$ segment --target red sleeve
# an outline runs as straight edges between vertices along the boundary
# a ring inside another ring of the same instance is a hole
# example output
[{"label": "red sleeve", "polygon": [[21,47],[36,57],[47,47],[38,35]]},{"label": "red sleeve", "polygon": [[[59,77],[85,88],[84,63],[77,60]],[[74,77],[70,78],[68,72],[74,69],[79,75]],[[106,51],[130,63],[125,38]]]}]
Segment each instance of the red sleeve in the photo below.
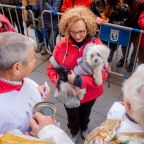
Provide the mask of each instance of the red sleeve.
[{"label": "red sleeve", "polygon": [[144,29],[144,10],[140,15],[138,21],[138,26],[141,28],[139,29]]},{"label": "red sleeve", "polygon": [[57,82],[56,84],[57,78],[57,73],[54,67],[50,64],[47,69],[47,74],[50,79],[51,82],[53,83],[54,87],[57,87]]},{"label": "red sleeve", "polygon": [[[90,87],[94,87],[92,86],[96,85],[93,77],[91,76],[82,75],[82,88]],[[103,68],[102,75],[103,82],[107,80],[108,76],[107,70],[109,69],[107,68]]]}]

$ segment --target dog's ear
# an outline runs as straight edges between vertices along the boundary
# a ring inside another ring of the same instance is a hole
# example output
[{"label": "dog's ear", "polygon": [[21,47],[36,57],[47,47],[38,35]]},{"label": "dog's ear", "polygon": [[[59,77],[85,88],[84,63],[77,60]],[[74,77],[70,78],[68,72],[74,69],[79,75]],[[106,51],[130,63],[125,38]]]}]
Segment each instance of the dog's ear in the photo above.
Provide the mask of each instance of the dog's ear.
[{"label": "dog's ear", "polygon": [[92,61],[91,63],[91,56],[93,52],[90,50],[96,45],[93,43],[91,43],[87,45],[86,46],[84,50],[84,56],[89,65],[91,65]]},{"label": "dog's ear", "polygon": [[90,66],[92,63],[92,56],[91,58],[92,52],[90,50],[87,52],[86,59],[87,62]]},{"label": "dog's ear", "polygon": [[94,46],[96,45],[93,43],[89,43],[91,44],[87,44],[84,49],[84,55],[82,56],[86,57],[88,51]]}]

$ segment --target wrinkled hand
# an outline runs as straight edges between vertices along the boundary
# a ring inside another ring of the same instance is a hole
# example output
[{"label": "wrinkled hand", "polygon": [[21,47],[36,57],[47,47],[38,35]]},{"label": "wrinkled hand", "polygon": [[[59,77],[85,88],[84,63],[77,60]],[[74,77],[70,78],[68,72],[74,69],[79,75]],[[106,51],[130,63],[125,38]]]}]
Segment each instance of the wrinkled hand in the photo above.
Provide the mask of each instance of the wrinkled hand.
[{"label": "wrinkled hand", "polygon": [[42,114],[38,112],[37,113],[36,112],[30,120],[30,125],[32,129],[32,134],[33,136],[37,136],[40,130],[44,127],[50,124],[54,124],[54,119],[50,116],[45,116]]},{"label": "wrinkled hand", "polygon": [[50,90],[49,86],[43,85],[42,85],[38,87],[38,89],[40,93],[40,94],[44,100],[45,101],[47,101],[50,94]]},{"label": "wrinkled hand", "polygon": [[73,70],[71,70],[70,73],[67,74],[68,80],[71,84],[74,84],[74,80],[76,75],[75,74]]}]

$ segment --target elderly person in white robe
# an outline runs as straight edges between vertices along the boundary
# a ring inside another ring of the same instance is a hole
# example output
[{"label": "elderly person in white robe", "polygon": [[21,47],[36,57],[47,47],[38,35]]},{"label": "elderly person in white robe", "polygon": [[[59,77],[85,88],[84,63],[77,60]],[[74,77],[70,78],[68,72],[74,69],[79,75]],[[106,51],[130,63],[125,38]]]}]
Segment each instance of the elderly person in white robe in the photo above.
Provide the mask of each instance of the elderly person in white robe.
[{"label": "elderly person in white robe", "polygon": [[[33,39],[18,33],[9,32],[0,33],[0,135],[10,132],[14,134],[23,137],[27,137],[23,133],[30,132],[33,136],[37,137],[41,140],[51,141],[57,144],[74,144],[64,131],[56,126],[53,118],[49,116],[45,116],[40,113],[35,113],[33,116],[33,109],[36,103],[40,102],[48,98],[50,90],[47,89],[45,85],[40,86],[35,82],[31,79],[27,77],[32,71],[34,67],[36,59],[35,57],[35,53],[34,49],[36,48],[36,43]],[[13,143],[11,138],[9,142]],[[34,138],[29,138],[32,139]]]},{"label": "elderly person in white robe", "polygon": [[[93,130],[87,137],[85,144],[95,144],[100,141],[103,142],[112,140],[117,139],[117,143],[128,141],[130,142],[128,143],[140,144],[144,142],[144,64],[141,64],[136,70],[124,83],[122,88],[123,94],[124,103],[116,102],[114,103],[109,112],[108,111],[107,119],[101,126]],[[104,134],[105,132],[105,136],[102,138],[100,135]]]}]

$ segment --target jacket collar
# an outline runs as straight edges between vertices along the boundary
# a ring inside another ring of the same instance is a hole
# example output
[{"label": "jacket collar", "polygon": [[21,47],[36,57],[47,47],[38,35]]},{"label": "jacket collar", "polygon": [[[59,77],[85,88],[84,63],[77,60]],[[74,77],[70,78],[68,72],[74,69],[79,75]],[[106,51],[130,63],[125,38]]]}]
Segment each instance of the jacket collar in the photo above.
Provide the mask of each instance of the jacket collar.
[{"label": "jacket collar", "polygon": [[70,34],[70,37],[69,37],[74,45],[75,45],[80,48],[82,46],[89,41],[91,37],[90,36],[86,36],[84,40],[81,42],[74,41],[76,40],[74,39],[73,38]]},{"label": "jacket collar", "polygon": [[[82,47],[83,46],[90,42],[94,42],[95,44],[95,40],[96,38],[95,37],[91,37],[84,43],[83,43]],[[73,42],[70,37],[66,37],[65,40],[67,42],[69,43],[67,44],[74,45],[77,47]]]}]

